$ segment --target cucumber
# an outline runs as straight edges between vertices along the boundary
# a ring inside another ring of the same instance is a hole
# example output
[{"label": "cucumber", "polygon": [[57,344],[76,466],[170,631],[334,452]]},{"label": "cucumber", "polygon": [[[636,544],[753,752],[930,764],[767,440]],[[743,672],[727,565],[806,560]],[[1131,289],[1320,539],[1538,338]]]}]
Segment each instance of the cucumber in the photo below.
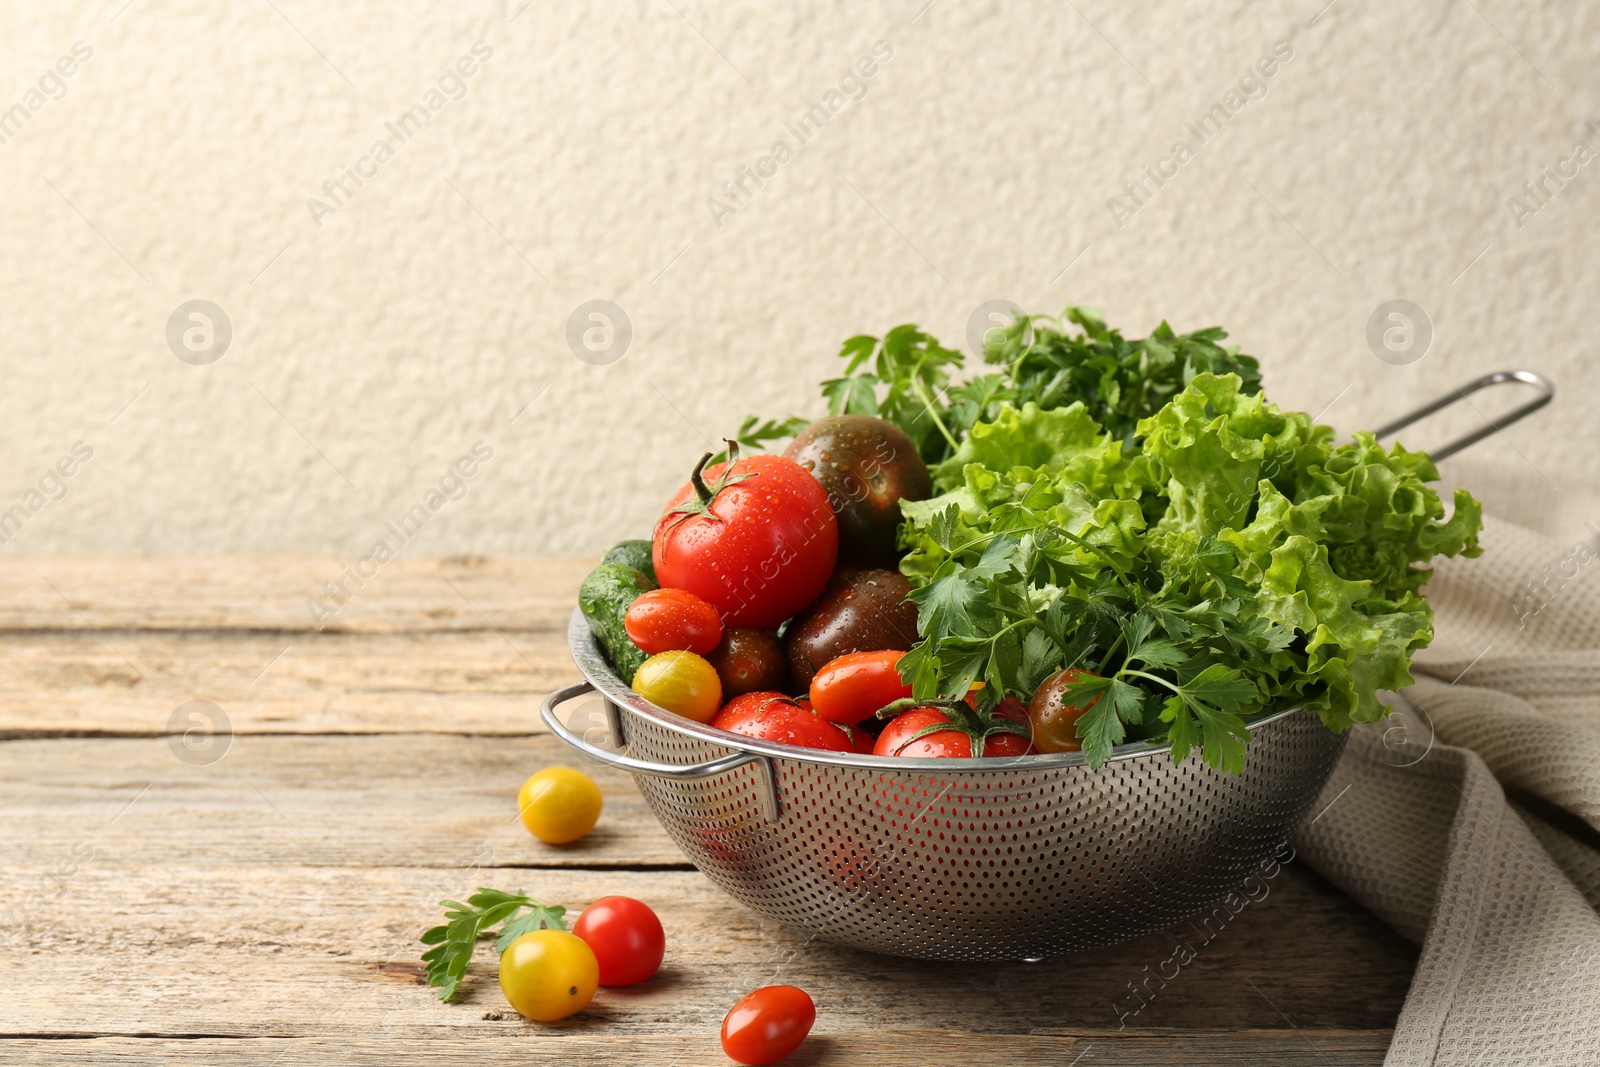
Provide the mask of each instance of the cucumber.
[{"label": "cucumber", "polygon": [[603,562],[612,563],[621,563],[636,569],[650,579],[652,586],[658,581],[654,572],[651,541],[636,539],[622,541],[611,548],[603,558]]},{"label": "cucumber", "polygon": [[633,566],[619,562],[603,562],[586,577],[579,590],[579,605],[593,632],[622,679],[629,683],[648,655],[631,642],[626,632],[624,621],[629,607],[640,594],[658,587],[653,579]]}]

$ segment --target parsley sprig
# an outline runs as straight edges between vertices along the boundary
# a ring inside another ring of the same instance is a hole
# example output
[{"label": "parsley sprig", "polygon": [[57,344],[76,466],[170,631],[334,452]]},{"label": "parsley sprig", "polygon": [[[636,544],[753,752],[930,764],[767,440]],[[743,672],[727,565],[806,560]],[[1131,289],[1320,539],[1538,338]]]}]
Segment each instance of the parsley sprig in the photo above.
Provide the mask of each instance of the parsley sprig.
[{"label": "parsley sprig", "polygon": [[565,907],[544,905],[518,891],[513,893],[481,887],[464,904],[450,900],[440,901],[445,908],[446,924],[427,929],[419,938],[423,944],[433,946],[423,953],[429,985],[442,987],[438,997],[446,1002],[456,997],[478,940],[490,932],[490,928],[503,922],[496,944],[497,951],[502,954],[511,943],[524,934],[541,929],[565,930]]},{"label": "parsley sprig", "polygon": [[1292,641],[1293,632],[1246,611],[1240,597],[1248,588],[1229,571],[1233,550],[1212,538],[1196,554],[1205,578],[1200,588],[1169,585],[1149,561],[1072,533],[1044,511],[1016,504],[995,521],[1005,529],[979,532],[966,524],[957,505],[951,504],[926,522],[924,555],[944,557],[929,579],[911,594],[918,605],[921,640],[899,663],[913,690],[913,701],[949,701],[982,681],[978,702],[986,712],[1008,692],[1025,699],[1054,672],[1073,667],[1087,672],[1063,691],[1066,704],[1088,708],[1076,725],[1088,762],[1097,767],[1136,730],[1141,737],[1159,734],[1164,723],[1178,761],[1197,746],[1209,765],[1239,771],[1249,735],[1237,708],[1258,706],[1261,694],[1252,680],[1282,667],[1277,657]]}]

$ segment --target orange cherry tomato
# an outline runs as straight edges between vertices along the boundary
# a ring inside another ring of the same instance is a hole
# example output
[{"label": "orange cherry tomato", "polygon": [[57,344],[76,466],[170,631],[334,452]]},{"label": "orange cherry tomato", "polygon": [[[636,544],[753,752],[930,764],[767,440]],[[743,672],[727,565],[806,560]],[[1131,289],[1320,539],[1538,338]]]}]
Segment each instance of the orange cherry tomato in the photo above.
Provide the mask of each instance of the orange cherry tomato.
[{"label": "orange cherry tomato", "polygon": [[699,596],[682,589],[660,588],[644,592],[634,600],[625,615],[624,626],[630,640],[643,651],[652,655],[668,651],[688,651],[704,656],[716,649],[723,636],[722,622],[715,608]]},{"label": "orange cherry tomato", "polygon": [[845,654],[830,661],[814,675],[809,695],[816,714],[831,721],[851,725],[870,717],[887,704],[912,696],[911,687],[901,680],[896,667],[904,652],[896,649]]}]

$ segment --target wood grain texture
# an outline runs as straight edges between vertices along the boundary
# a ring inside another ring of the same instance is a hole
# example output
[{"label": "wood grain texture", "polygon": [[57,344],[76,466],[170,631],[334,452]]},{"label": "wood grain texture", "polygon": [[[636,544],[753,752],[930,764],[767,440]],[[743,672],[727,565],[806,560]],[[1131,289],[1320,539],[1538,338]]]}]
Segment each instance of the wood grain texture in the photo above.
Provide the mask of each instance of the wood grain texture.
[{"label": "wood grain texture", "polygon": [[250,631],[97,633],[17,632],[0,638],[0,737],[118,734],[150,736],[164,732],[176,708],[190,700],[205,699],[222,706],[237,733],[331,733],[413,731],[520,734],[543,731],[536,708],[548,690],[580,680],[565,646],[564,632],[489,631],[406,634],[290,634]]},{"label": "wood grain texture", "polygon": [[[644,1064],[661,1067],[727,1067],[731,1063],[710,1033],[688,1036],[601,1036],[544,1029],[525,1023],[517,1032],[493,1039],[432,1038],[425,1045],[386,1036],[367,1036],[340,1041],[257,1038],[172,1040],[116,1038],[41,1041],[0,1039],[0,1058],[19,1067],[82,1065],[86,1067],[160,1067],[228,1063],[248,1067],[406,1063],[418,1067],[444,1067],[549,1064],[589,1067]],[[1078,1036],[1028,1035],[977,1035],[948,1030],[815,1031],[798,1053],[783,1061],[785,1067],[819,1067],[824,1064],[869,1064],[875,1067],[967,1067],[1000,1063],[1009,1067],[1063,1067],[1080,1062],[1101,1067],[1161,1067],[1165,1065],[1283,1067],[1313,1063],[1333,1067],[1373,1067],[1382,1063],[1390,1032],[1319,1032],[1313,1039],[1285,1031],[1187,1032],[1132,1032]]]},{"label": "wood grain texture", "polygon": [[[1108,1032],[1120,1028],[1289,1029],[1372,1029],[1391,1025],[1407,980],[1406,956],[1352,905],[1318,885],[1314,875],[1283,872],[1268,899],[1247,909],[1207,945],[1182,930],[1041,963],[954,964],[887,958],[815,939],[747,911],[694,871],[294,866],[230,862],[122,863],[115,845],[89,830],[74,872],[59,875],[66,852],[51,866],[4,864],[0,900],[25,903],[0,920],[7,949],[1,968],[0,1035],[117,1034],[334,1037],[493,1034],[526,1027],[499,994],[492,942],[481,943],[461,1004],[440,1004],[423,984],[417,935],[439,919],[438,900],[459,897],[478,884],[521,889],[576,910],[602,894],[620,893],[648,901],[669,931],[668,958],[660,975],[636,988],[606,991],[562,1028],[601,1035],[710,1034],[740,994],[775,981],[800,985],[817,1000],[821,1030],[868,1030],[879,1025],[1021,1035],[1041,1029]],[[1171,982],[1150,986],[1144,1010],[1129,1017],[1130,987],[1171,954],[1179,934],[1196,944],[1200,955]]]},{"label": "wood grain texture", "polygon": [[[6,863],[51,865],[80,839],[92,838],[99,850],[123,864],[261,864],[455,868],[468,863],[536,867],[690,866],[650,812],[628,775],[588,761],[549,735],[509,738],[379,734],[332,736],[236,736],[213,764],[196,766],[178,759],[168,738],[22,740],[0,745],[0,810],[28,831],[25,838],[0,831]],[[517,819],[516,792],[529,773],[557,764],[579,766],[600,784],[605,801],[601,822],[589,836],[568,846],[549,846],[532,837]]]},{"label": "wood grain texture", "polygon": [[329,555],[275,555],[157,556],[0,556],[0,630],[131,630],[398,633],[492,630],[561,630],[593,559],[456,557],[392,560],[358,588],[347,580],[348,602],[319,625],[306,600],[327,595],[324,582],[340,582],[351,560]]},{"label": "wood grain texture", "polygon": [[[542,732],[536,702],[577,676],[564,647],[565,622],[588,560],[395,560],[319,631],[304,603],[344,561],[285,556],[170,559],[6,557],[0,572],[0,982],[0,1063],[418,1063],[725,1064],[714,1034],[731,1001],[754,986],[782,980],[807,987],[819,1004],[817,1035],[793,1062],[886,1065],[945,1063],[1380,1063],[1416,957],[1414,949],[1300,863],[1287,865],[1264,901],[1250,905],[1169,982],[1152,978],[1185,930],[1039,964],[932,964],[881,957],[817,940],[751,914],[684,862],[627,777],[588,763]],[[667,967],[641,988],[603,992],[586,1012],[551,1028],[522,1021],[499,995],[490,945],[481,946],[465,1003],[443,1006],[422,983],[416,935],[439,918],[438,900],[482,884],[525,889],[574,909],[607,892],[637,896],[657,907],[670,935]],[[582,842],[559,850],[533,840],[515,820],[515,790],[529,772],[558,762],[584,767],[601,785],[607,805],[600,827]],[[228,722],[198,753],[170,731],[173,713],[191,699],[216,702]]]}]

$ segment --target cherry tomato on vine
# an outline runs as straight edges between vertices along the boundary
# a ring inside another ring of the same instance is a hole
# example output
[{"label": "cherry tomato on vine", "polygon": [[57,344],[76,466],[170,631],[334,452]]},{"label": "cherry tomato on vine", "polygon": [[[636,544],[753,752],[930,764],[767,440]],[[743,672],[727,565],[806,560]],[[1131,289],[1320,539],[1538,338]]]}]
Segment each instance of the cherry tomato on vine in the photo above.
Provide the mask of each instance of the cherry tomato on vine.
[{"label": "cherry tomato on vine", "polygon": [[550,1022],[564,1018],[582,1009],[592,1000],[598,985],[598,965],[595,954],[583,940],[565,931],[543,929],[524,934],[508,945],[500,960],[499,981],[503,992],[512,1007],[527,1018],[541,1022]]},{"label": "cherry tomato on vine", "polygon": [[872,716],[880,709],[896,700],[908,698],[912,695],[911,687],[902,681],[896,666],[905,653],[896,649],[845,654],[829,661],[814,675],[809,694],[816,713],[831,721],[852,725]]},{"label": "cherry tomato on vine", "polygon": [[716,713],[721,703],[721,685],[715,669],[703,657],[687,651],[675,650],[655,654],[641,664],[632,680],[631,687],[644,698],[662,708],[698,722],[708,722]]},{"label": "cherry tomato on vine", "polygon": [[717,647],[723,636],[722,622],[715,608],[701,598],[686,590],[671,588],[659,588],[644,592],[633,601],[626,613],[624,623],[628,638],[645,653],[653,654],[676,650],[692,652],[704,656]]},{"label": "cherry tomato on vine", "polygon": [[1082,707],[1065,704],[1063,697],[1064,689],[1074,681],[1097,677],[1091,672],[1080,669],[1068,669],[1056,673],[1045,680],[1034,694],[1027,708],[1027,717],[1031,722],[1034,744],[1039,752],[1071,752],[1081,750],[1081,739],[1077,736],[1076,728],[1079,718],[1099,701],[1097,696]]},{"label": "cherry tomato on vine", "polygon": [[595,826],[602,809],[602,796],[599,788],[589,776],[575,769],[559,766],[539,771],[525,781],[518,793],[518,810],[521,821],[533,835],[550,844],[566,844],[585,836]]},{"label": "cherry tomato on vine", "polygon": [[600,985],[611,987],[636,985],[652,977],[659,968],[664,955],[665,939],[663,927],[653,910],[639,900],[623,896],[607,896],[593,902],[572,926],[572,933],[588,945],[596,957]]},{"label": "cherry tomato on vine", "polygon": [[797,987],[780,985],[758,988],[740,999],[726,1015],[721,1030],[721,1040],[725,1053],[737,1062],[755,1067],[776,1062],[794,1052],[804,1041],[814,1023],[816,1012],[814,1003],[809,995]]},{"label": "cherry tomato on vine", "polygon": [[854,751],[851,737],[839,726],[820,717],[813,711],[792,698],[776,691],[758,691],[739,696],[727,703],[709,723],[713,727],[773,742],[841,752]]},{"label": "cherry tomato on vine", "polygon": [[832,574],[838,547],[838,523],[825,491],[811,474],[792,460],[770,454],[739,458],[736,444],[729,443],[730,462],[708,466],[709,452],[697,465],[689,481],[670,502],[653,534],[652,561],[661,586],[689,590],[718,610],[724,624],[771,630],[809,605],[820,594]]}]

